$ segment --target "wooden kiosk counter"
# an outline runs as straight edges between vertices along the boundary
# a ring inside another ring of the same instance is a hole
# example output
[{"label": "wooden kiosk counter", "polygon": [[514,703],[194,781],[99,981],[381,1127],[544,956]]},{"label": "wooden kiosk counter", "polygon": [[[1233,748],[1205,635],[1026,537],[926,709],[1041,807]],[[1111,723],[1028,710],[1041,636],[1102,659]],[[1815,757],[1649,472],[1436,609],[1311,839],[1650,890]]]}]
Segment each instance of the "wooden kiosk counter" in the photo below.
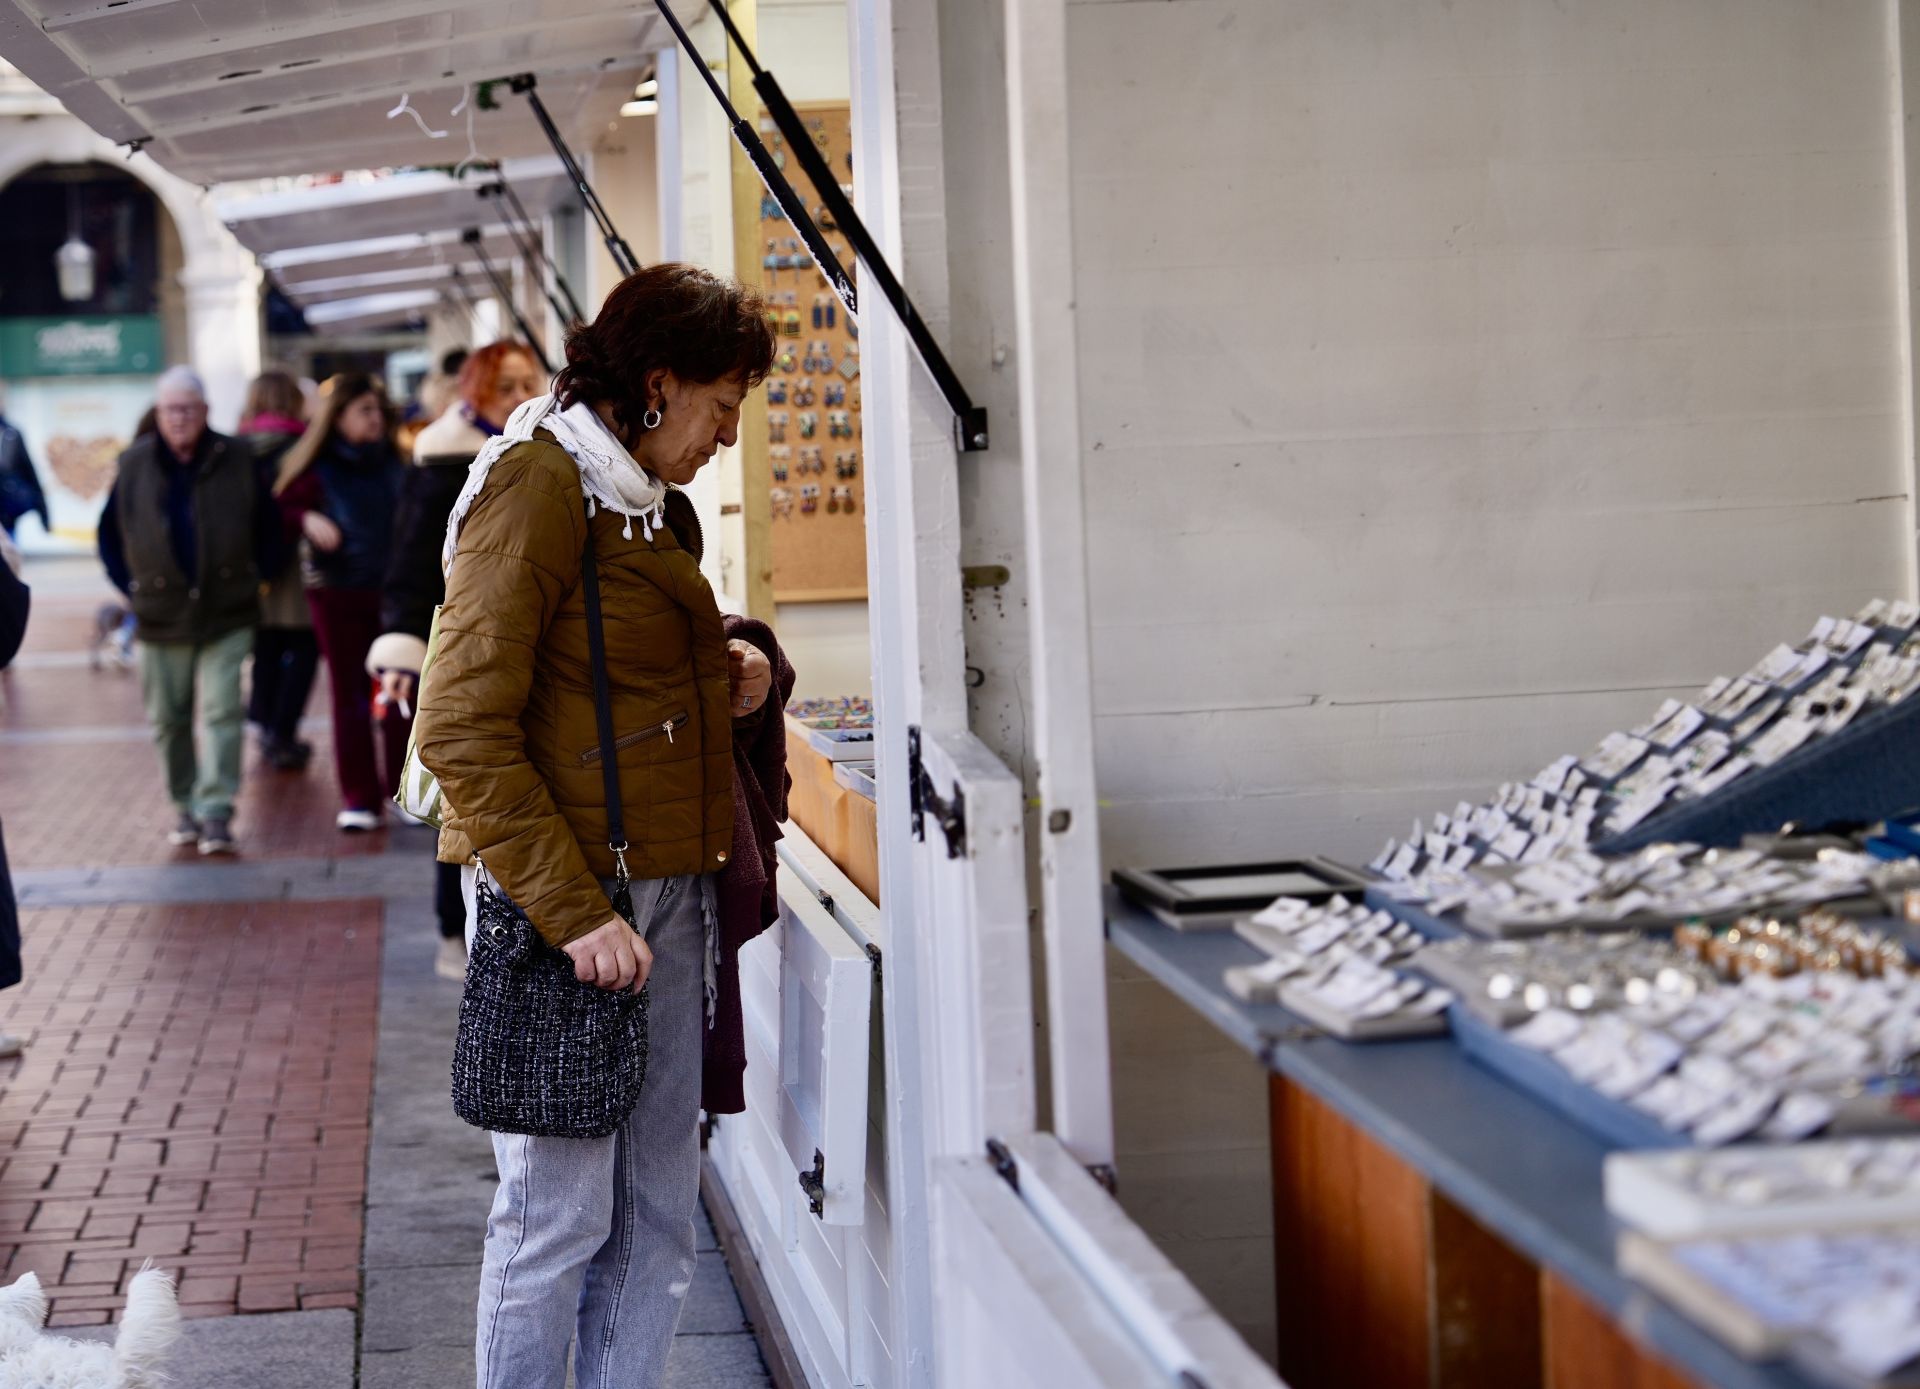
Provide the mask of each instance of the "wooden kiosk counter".
[{"label": "wooden kiosk counter", "polygon": [[1263,958],[1232,933],[1173,931],[1110,892],[1107,908],[1109,942],[1269,1068],[1281,1373],[1291,1389],[1532,1389],[1683,1389],[1805,1389],[1815,1383],[1788,1365],[1749,1363],[1615,1270],[1616,1228],[1602,1204],[1602,1162],[1609,1145],[1470,1060],[1449,1037],[1351,1044],[1323,1036],[1278,1005],[1243,1005],[1223,988],[1222,970]]},{"label": "wooden kiosk counter", "polygon": [[788,769],[793,781],[789,796],[789,815],[875,905],[880,904],[877,813],[875,800],[836,779],[836,764],[816,750],[810,739],[811,730],[791,715],[787,715]]}]

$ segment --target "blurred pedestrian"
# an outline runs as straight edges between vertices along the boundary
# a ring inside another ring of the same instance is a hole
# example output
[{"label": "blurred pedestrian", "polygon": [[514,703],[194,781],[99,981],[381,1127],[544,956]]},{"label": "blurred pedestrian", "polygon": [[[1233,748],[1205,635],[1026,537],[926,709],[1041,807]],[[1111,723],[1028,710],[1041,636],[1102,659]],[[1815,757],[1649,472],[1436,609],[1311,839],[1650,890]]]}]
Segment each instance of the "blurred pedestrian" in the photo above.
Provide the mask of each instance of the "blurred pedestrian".
[{"label": "blurred pedestrian", "polygon": [[[29,613],[30,592],[22,577],[19,553],[7,535],[0,534],[0,670],[4,670],[16,655],[23,640]],[[0,990],[18,985],[22,978],[21,943],[17,908],[3,838],[0,834]],[[24,1044],[19,1037],[0,1030],[0,1059],[19,1055]]]},{"label": "blurred pedestrian", "polygon": [[286,524],[304,537],[303,575],[319,648],[328,665],[335,763],[344,804],[335,821],[342,831],[363,832],[381,828],[383,803],[394,793],[405,752],[407,724],[401,717],[382,717],[378,731],[384,754],[384,774],[375,750],[376,732],[366,659],[380,629],[381,588],[390,558],[394,516],[403,470],[391,443],[392,423],[382,384],[369,374],[349,373],[331,377],[322,387],[319,405],[304,434],[284,454],[275,491]]},{"label": "blurred pedestrian", "polygon": [[[546,379],[529,347],[513,340],[487,344],[466,358],[457,380],[455,401],[414,439],[412,466],[406,472],[396,519],[392,556],[386,574],[380,612],[384,633],[369,652],[368,669],[380,679],[388,707],[411,709],[434,612],[444,599],[445,585],[441,559],[448,517],[467,479],[469,466],[489,438],[499,435],[514,410],[543,391]],[[456,981],[466,974],[465,915],[458,864],[436,864],[436,912],[441,938],[435,972]]]},{"label": "blurred pedestrian", "polygon": [[50,513],[41,484],[21,432],[4,415],[0,413],[0,529],[10,538],[15,535],[19,521],[27,515],[38,515],[43,529],[51,531]]},{"label": "blurred pedestrian", "polygon": [[[139,437],[119,456],[117,477],[99,521],[98,548],[110,579],[127,598],[135,618],[145,702],[176,814],[169,838],[179,847],[196,843],[204,855],[233,853],[232,815],[241,775],[245,706],[241,688],[242,670],[259,616],[261,576],[277,572],[284,553],[280,521],[269,492],[258,486],[248,446],[208,429],[205,390],[196,372],[179,365],[157,380],[156,433]],[[196,749],[195,705],[206,737]]]},{"label": "blurred pedestrian", "polygon": [[[298,738],[298,729],[317,673],[318,648],[297,555],[291,550],[279,573],[270,576],[262,597],[262,620],[256,632],[248,720],[262,731],[264,757],[276,768],[292,772],[305,768],[314,748]],[[284,371],[269,371],[255,378],[249,386],[238,431],[253,451],[259,487],[270,492],[285,454],[304,431],[305,403],[297,381]]]}]

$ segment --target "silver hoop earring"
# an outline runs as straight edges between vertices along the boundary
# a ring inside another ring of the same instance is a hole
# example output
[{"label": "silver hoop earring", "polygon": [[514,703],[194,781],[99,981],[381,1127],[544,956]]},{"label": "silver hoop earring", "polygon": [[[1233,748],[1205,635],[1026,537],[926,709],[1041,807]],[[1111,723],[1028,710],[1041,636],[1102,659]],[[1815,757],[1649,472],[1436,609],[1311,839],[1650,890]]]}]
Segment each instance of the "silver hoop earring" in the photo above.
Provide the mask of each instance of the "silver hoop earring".
[{"label": "silver hoop earring", "polygon": [[659,409],[650,408],[643,413],[642,422],[643,428],[650,430],[659,427],[662,421],[662,415]]}]

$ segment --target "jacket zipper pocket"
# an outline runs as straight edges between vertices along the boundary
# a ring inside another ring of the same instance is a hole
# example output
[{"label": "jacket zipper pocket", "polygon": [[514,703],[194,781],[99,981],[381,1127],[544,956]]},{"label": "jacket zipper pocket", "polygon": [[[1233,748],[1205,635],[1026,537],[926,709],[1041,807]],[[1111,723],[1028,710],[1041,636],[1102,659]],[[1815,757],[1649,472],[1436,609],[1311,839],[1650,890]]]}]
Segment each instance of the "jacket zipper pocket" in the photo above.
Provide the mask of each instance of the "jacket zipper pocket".
[{"label": "jacket zipper pocket", "polygon": [[[614,744],[616,754],[627,748],[664,735],[669,742],[673,741],[674,731],[689,722],[689,715],[683,710],[659,723],[616,738]],[[578,754],[581,764],[590,765],[601,760],[602,749],[597,745]]]}]

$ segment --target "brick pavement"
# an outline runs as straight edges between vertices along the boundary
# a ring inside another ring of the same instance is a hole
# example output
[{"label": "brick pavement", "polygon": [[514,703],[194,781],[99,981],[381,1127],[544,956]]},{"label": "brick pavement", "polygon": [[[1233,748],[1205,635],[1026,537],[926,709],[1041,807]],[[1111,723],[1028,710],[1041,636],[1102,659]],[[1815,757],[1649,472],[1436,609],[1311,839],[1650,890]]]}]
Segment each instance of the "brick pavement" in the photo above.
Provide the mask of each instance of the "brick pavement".
[{"label": "brick pavement", "polygon": [[[105,1323],[122,1302],[125,1280],[149,1258],[179,1273],[182,1306],[190,1316],[358,1306],[368,1134],[376,1046],[382,904],[379,900],[51,907],[22,912],[26,982],[0,996],[0,1025],[28,1038],[26,1056],[0,1068],[0,1278],[35,1271],[49,1291],[54,1325]],[[58,570],[56,582],[39,591],[21,661],[0,680],[0,817],[15,870],[204,863],[163,839],[171,817],[142,713],[137,674],[85,664],[93,611],[106,596],[105,586]],[[251,752],[236,818],[245,858],[351,858],[385,851],[387,835],[343,836],[330,823],[339,801],[321,734],[321,755],[306,775],[275,773]]]},{"label": "brick pavement", "polygon": [[356,902],[49,908],[23,914],[27,982],[0,998],[5,1024],[30,1040],[24,1060],[0,1066],[0,1240],[8,1280],[32,1269],[48,1287],[56,1325],[106,1321],[129,1277],[149,1257],[181,1272],[181,1300],[190,1315],[356,1305],[378,992],[380,903]]}]

